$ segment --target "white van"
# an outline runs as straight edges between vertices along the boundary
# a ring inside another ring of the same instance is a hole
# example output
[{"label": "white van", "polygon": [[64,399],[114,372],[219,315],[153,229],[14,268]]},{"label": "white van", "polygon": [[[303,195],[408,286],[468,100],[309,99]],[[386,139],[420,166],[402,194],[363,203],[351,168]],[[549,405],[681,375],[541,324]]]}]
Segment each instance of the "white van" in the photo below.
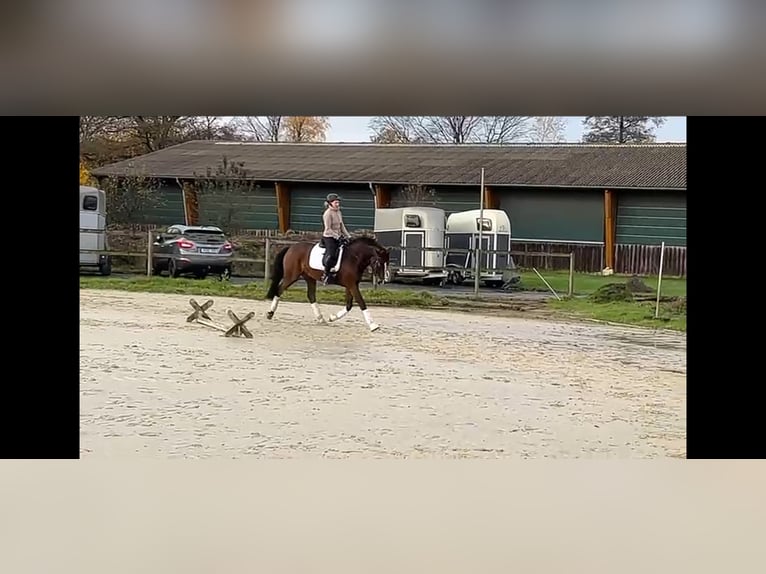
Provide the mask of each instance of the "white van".
[{"label": "white van", "polygon": [[108,254],[91,252],[92,251],[106,251],[108,247],[106,232],[106,199],[104,191],[93,187],[80,185],[80,267],[97,268],[101,275],[111,275],[111,258]]}]

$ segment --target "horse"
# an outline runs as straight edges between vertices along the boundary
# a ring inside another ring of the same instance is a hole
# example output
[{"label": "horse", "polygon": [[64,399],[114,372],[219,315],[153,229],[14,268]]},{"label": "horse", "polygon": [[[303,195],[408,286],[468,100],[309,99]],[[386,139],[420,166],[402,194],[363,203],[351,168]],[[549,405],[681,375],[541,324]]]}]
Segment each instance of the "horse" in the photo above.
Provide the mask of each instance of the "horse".
[{"label": "horse", "polygon": [[[345,287],[345,307],[329,317],[329,322],[337,321],[349,313],[355,299],[371,332],[376,330],[380,327],[373,320],[359,289],[360,277],[369,266],[374,276],[381,283],[385,283],[385,271],[389,261],[388,250],[371,237],[359,236],[352,239],[345,244],[341,244],[333,270],[335,274],[335,283]],[[282,294],[300,278],[304,278],[307,285],[307,296],[317,321],[322,323],[326,322],[316,301],[316,282],[321,279],[324,272],[322,257],[325,251],[321,244],[304,241],[285,247],[275,256],[274,273],[266,297],[271,300],[271,306],[267,314],[267,319],[272,319],[278,306]]]}]

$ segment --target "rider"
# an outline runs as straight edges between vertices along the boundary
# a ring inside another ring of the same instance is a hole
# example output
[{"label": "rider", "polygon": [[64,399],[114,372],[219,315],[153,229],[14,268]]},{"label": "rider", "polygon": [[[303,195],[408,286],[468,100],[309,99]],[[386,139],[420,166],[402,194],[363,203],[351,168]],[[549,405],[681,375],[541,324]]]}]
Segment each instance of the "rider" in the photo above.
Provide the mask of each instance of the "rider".
[{"label": "rider", "polygon": [[326,208],[323,214],[324,229],[323,234],[323,242],[326,250],[324,259],[325,271],[321,281],[326,284],[330,275],[330,269],[335,265],[339,247],[339,241],[341,237],[350,238],[350,234],[346,228],[343,221],[340,209],[340,203],[341,199],[336,193],[331,193],[327,195],[325,203]]}]

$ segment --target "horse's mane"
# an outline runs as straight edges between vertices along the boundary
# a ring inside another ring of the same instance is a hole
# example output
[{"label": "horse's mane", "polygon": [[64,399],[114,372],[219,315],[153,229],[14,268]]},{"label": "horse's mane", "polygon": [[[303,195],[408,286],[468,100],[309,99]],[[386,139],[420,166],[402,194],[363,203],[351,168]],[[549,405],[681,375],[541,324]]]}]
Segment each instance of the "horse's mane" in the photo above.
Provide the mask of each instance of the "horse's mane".
[{"label": "horse's mane", "polygon": [[373,247],[377,249],[386,250],[375,238],[367,236],[358,236],[350,240],[349,245],[350,246],[357,243],[365,244],[369,246]]}]

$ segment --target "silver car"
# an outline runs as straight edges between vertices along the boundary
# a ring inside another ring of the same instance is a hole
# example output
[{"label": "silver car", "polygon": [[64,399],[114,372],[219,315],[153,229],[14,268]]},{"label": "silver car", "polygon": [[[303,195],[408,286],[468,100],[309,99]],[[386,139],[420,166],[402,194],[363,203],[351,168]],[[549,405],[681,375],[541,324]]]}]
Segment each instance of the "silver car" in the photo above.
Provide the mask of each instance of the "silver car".
[{"label": "silver car", "polygon": [[211,273],[227,279],[231,276],[231,261],[233,254],[233,246],[219,227],[213,226],[197,226],[173,225],[154,238],[152,256],[153,275],[160,275],[162,271],[167,271],[169,276],[175,278],[183,274],[191,274],[202,279]]}]

